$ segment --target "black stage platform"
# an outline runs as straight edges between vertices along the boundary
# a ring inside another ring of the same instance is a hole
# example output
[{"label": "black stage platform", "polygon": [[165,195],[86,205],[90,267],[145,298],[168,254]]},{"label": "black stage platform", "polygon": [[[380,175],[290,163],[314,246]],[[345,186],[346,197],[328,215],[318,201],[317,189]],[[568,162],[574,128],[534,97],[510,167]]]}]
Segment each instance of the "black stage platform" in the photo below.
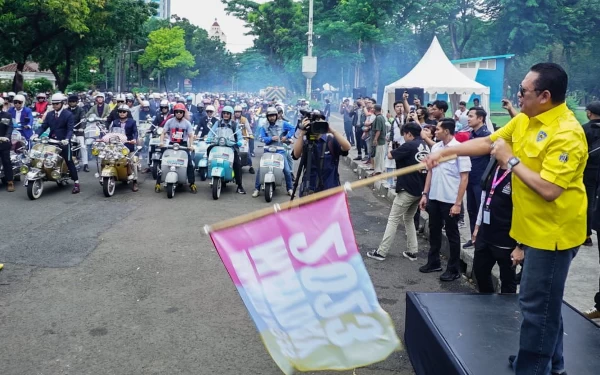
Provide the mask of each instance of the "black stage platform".
[{"label": "black stage platform", "polygon": [[[407,292],[405,343],[412,364],[417,375],[452,375],[456,374],[485,375],[508,375],[513,374],[508,365],[508,355],[517,354],[521,316],[519,309],[517,295],[419,293]],[[566,370],[570,375],[600,375],[600,327],[586,318],[567,304],[563,302],[564,342],[564,351]]]}]

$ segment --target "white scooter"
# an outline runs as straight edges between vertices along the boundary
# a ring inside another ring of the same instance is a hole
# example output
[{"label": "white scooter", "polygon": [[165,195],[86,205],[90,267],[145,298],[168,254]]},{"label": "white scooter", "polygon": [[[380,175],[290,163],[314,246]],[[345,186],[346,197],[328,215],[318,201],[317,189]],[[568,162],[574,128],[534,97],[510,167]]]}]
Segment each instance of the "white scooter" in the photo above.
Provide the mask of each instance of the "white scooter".
[{"label": "white scooter", "polygon": [[282,147],[271,146],[264,149],[264,152],[260,160],[260,178],[261,190],[265,190],[265,198],[266,202],[271,202],[276,188],[276,187],[285,185],[285,178],[284,173],[286,148]]},{"label": "white scooter", "polygon": [[167,196],[170,200],[174,197],[177,186],[188,183],[187,178],[188,155],[186,151],[188,148],[175,143],[173,143],[166,146],[166,149],[162,155],[161,165],[162,167],[162,174],[164,177],[164,184],[166,184]]}]

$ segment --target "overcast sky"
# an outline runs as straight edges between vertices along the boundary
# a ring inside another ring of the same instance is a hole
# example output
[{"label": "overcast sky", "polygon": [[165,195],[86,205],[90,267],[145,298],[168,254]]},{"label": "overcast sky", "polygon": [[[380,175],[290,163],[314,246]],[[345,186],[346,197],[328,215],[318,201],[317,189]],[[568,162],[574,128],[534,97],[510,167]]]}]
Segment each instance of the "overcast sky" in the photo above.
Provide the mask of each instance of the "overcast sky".
[{"label": "overcast sky", "polygon": [[[194,24],[207,30],[209,30],[216,17],[217,18],[222,30],[227,35],[227,46],[230,51],[236,53],[240,52],[252,46],[252,37],[243,35],[248,31],[244,26],[244,22],[233,16],[226,15],[225,10],[225,5],[219,0],[171,0],[171,13],[190,20]],[[261,3],[267,0],[254,0]]]}]

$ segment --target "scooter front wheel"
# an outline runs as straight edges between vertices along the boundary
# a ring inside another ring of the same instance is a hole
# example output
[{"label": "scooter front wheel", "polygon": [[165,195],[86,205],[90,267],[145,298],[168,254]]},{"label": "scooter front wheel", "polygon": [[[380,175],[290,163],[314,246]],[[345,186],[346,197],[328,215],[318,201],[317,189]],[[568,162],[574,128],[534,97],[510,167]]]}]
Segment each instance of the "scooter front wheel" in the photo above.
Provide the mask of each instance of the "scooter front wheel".
[{"label": "scooter front wheel", "polygon": [[40,198],[43,192],[44,187],[43,180],[39,179],[32,182],[29,182],[27,186],[27,194],[30,200],[35,200]]},{"label": "scooter front wheel", "polygon": [[213,177],[212,186],[212,192],[213,198],[214,200],[218,200],[220,196],[221,192],[222,185],[221,178],[217,177]]},{"label": "scooter front wheel", "polygon": [[159,171],[159,167],[157,163],[158,162],[154,162],[154,163],[152,167],[152,176],[154,180],[156,180],[158,176]]},{"label": "scooter front wheel", "polygon": [[265,198],[266,202],[271,202],[274,194],[274,183],[269,183],[265,185]]},{"label": "scooter front wheel", "polygon": [[207,168],[205,167],[200,167],[199,170],[199,176],[201,181],[205,181],[207,178]]},{"label": "scooter front wheel", "polygon": [[168,183],[167,186],[167,196],[170,200],[171,199],[173,198],[175,194],[176,184],[172,183]]},{"label": "scooter front wheel", "polygon": [[103,180],[103,184],[102,182],[104,196],[108,198],[112,197],[114,195],[116,186],[115,178],[113,177],[104,177]]}]

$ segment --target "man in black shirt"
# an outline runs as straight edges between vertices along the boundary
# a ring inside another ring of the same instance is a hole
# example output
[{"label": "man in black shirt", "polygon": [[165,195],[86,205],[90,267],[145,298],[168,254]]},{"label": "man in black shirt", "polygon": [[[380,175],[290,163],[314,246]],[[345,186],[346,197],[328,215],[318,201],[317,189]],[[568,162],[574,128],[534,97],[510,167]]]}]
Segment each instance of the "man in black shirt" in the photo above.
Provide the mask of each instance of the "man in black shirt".
[{"label": "man in black shirt", "polygon": [[595,204],[595,194],[598,183],[598,171],[600,167],[600,100],[587,104],[586,112],[589,122],[583,125],[584,130],[588,147],[588,151],[589,157],[584,172],[584,183],[586,190],[588,200],[587,223],[587,238],[584,244],[586,246],[592,246],[591,233],[592,235],[592,215]]},{"label": "man in black shirt", "polygon": [[12,164],[10,158],[10,152],[12,144],[11,139],[13,128],[13,120],[11,115],[7,112],[3,111],[4,105],[4,99],[0,96],[0,163],[2,163],[4,174],[3,182],[7,183],[7,192],[15,192],[13,177]]},{"label": "man in black shirt", "polygon": [[[393,242],[399,222],[403,220],[407,237],[407,251],[403,252],[404,256],[411,260],[416,260],[416,255],[418,251],[417,236],[413,218],[418,209],[419,203],[424,187],[427,173],[417,172],[397,177],[396,189],[397,195],[393,203],[383,239],[377,250],[367,252],[368,257],[381,261],[385,260]],[[396,165],[398,169],[418,164],[429,154],[430,149],[421,137],[421,126],[414,122],[410,122],[403,126],[401,130],[405,143],[388,154],[388,158],[396,160]]]},{"label": "man in black shirt", "polygon": [[[473,269],[480,293],[495,293],[491,275],[493,266],[498,263],[500,269],[501,293],[516,293],[517,287],[514,268],[512,266],[511,254],[517,245],[516,241],[510,237],[509,233],[511,228],[513,205],[512,201],[511,172],[505,166],[495,165],[492,169],[489,177],[486,182],[485,189],[481,195],[481,202],[476,224],[472,237],[472,241],[475,245]],[[495,164],[495,159],[490,162]]]}]

